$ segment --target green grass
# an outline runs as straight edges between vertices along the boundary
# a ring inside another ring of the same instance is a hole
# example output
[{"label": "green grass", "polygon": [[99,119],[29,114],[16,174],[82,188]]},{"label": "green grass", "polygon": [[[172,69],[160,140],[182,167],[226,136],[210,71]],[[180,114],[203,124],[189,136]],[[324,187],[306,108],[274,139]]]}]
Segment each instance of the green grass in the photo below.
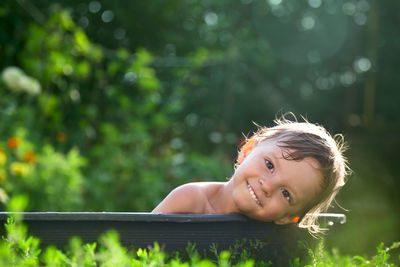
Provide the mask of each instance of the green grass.
[{"label": "green grass", "polygon": [[[21,223],[21,218],[9,219],[5,226],[6,233],[0,242],[0,266],[168,266],[172,267],[179,266],[197,266],[201,267],[224,266],[240,266],[244,267],[257,266],[269,266],[273,264],[267,261],[257,261],[253,259],[253,254],[246,250],[236,251],[224,251],[218,252],[215,247],[210,248],[213,257],[206,258],[198,253],[193,245],[188,246],[185,255],[178,253],[165,253],[156,242],[152,248],[144,249],[128,249],[120,244],[118,234],[114,231],[107,232],[99,238],[97,243],[84,244],[79,238],[71,238],[68,248],[61,250],[53,246],[40,249],[40,239],[27,235],[27,227]],[[369,257],[357,255],[341,255],[337,249],[327,252],[322,241],[315,250],[308,249],[309,257],[305,263],[298,258],[291,260],[291,266],[398,266],[400,259],[399,253],[400,247],[400,242],[393,243],[390,247],[385,247],[383,243],[378,246],[376,254]]]}]

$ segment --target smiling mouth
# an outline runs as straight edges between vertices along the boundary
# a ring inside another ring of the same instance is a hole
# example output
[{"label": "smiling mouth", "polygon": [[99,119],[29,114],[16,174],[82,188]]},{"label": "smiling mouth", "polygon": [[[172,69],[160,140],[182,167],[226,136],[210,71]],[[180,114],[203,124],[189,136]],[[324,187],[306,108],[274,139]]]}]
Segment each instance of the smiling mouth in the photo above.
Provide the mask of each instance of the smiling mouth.
[{"label": "smiling mouth", "polygon": [[249,183],[247,181],[247,186],[250,193],[250,194],[258,206],[259,204],[260,208],[262,206],[261,203],[257,197],[253,189]]}]

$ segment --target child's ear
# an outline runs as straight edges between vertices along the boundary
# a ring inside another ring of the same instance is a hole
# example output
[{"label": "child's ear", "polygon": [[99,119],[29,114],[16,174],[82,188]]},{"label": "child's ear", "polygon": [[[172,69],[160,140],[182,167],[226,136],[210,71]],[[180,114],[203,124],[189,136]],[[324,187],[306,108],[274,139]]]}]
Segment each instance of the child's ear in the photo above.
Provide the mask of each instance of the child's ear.
[{"label": "child's ear", "polygon": [[243,145],[239,153],[237,160],[237,164],[241,164],[247,156],[252,150],[256,144],[255,140],[253,139],[249,139],[246,144]]},{"label": "child's ear", "polygon": [[298,216],[289,216],[282,218],[273,222],[275,222],[275,224],[281,225],[293,223],[298,223],[300,221],[300,217]]}]

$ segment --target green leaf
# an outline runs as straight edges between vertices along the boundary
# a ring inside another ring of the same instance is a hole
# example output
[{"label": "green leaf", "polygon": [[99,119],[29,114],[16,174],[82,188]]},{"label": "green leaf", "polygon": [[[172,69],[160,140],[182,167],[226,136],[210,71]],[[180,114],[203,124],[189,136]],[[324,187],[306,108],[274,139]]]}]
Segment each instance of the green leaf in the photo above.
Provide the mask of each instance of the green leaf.
[{"label": "green leaf", "polygon": [[91,48],[91,44],[85,33],[81,30],[79,30],[74,33],[74,37],[76,48],[79,52],[83,54],[87,54]]}]

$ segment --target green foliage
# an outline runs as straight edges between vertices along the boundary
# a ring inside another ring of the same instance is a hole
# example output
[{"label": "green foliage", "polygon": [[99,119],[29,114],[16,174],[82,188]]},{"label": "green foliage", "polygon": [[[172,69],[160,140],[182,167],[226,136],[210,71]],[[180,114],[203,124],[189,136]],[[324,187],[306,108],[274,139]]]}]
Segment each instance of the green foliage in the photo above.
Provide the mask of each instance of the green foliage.
[{"label": "green foliage", "polygon": [[[70,211],[78,209],[82,206],[82,191],[83,178],[81,172],[82,166],[85,166],[86,161],[80,156],[79,152],[76,148],[72,149],[65,155],[55,151],[53,147],[49,145],[43,147],[42,153],[38,155],[38,162],[37,167],[32,175],[32,182],[31,184],[33,192],[37,197],[34,198],[35,203],[31,206],[47,210],[66,210]],[[63,203],[60,203],[60,195],[63,195]],[[46,196],[41,198],[40,195]]]},{"label": "green foliage", "polygon": [[[215,257],[201,257],[193,245],[188,244],[187,253],[190,259],[186,260],[178,253],[166,254],[156,242],[152,248],[127,249],[120,244],[118,234],[114,231],[109,231],[101,236],[98,243],[85,244],[77,237],[72,238],[67,249],[61,250],[53,246],[45,247],[43,251],[39,248],[40,240],[28,235],[22,221],[9,218],[5,226],[6,234],[0,242],[0,266],[139,266],[167,266],[171,267],[184,266],[208,267],[221,266],[227,267],[232,266],[240,267],[269,266],[273,263],[267,263],[263,260],[254,260],[246,250],[234,248],[228,251],[217,252],[216,247],[210,249]],[[391,247],[386,247],[382,244],[378,246],[376,255],[369,257],[342,255],[336,249],[330,252],[325,249],[322,242],[314,251],[309,249],[310,258],[309,262],[302,262],[298,259],[293,260],[291,266],[396,266],[400,260],[391,258],[391,253],[398,253],[400,242],[395,242]],[[14,206],[20,206],[16,209],[21,210],[25,197],[17,197],[11,200]]]},{"label": "green foliage", "polygon": [[[397,250],[400,248],[400,242],[395,242],[389,247],[385,247],[382,242],[377,248],[377,254],[370,258],[357,255],[353,256],[347,255],[341,255],[337,249],[333,249],[330,253],[324,248],[324,244],[325,243],[321,242],[315,251],[310,250],[309,253],[311,258],[311,262],[308,266],[372,266],[398,266],[400,258],[396,259],[389,263],[390,255],[389,251],[395,253],[395,255],[399,253]],[[294,266],[301,266],[299,262],[295,262]]]},{"label": "green foliage", "polygon": [[[0,262],[2,266],[39,266],[39,257],[41,250],[39,247],[39,239],[35,237],[27,235],[27,227],[22,224],[21,216],[15,216],[7,219],[7,223],[5,224],[6,234],[0,243]],[[17,211],[21,211],[27,203],[27,196],[17,196],[11,200],[9,209],[13,208]]]},{"label": "green foliage", "polygon": [[[23,194],[27,194],[30,199],[23,208],[30,210],[52,210],[69,211],[79,209],[82,205],[82,194],[83,178],[81,172],[81,168],[85,165],[86,159],[82,158],[76,148],[72,149],[66,154],[56,152],[52,146],[48,144],[38,148],[32,143],[27,138],[25,129],[19,128],[13,138],[12,136],[5,144],[0,143],[0,152],[2,159],[2,164],[0,164],[0,169],[2,176],[0,188],[4,191],[3,203],[7,202],[8,196]],[[18,209],[11,203],[12,210],[23,210],[20,208]],[[62,195],[62,202],[59,200]]]},{"label": "green foliage", "polygon": [[[198,155],[183,147],[171,145],[172,141],[180,138],[181,132],[174,129],[172,119],[182,108],[183,89],[179,83],[167,85],[159,80],[157,71],[152,66],[155,57],[147,50],[139,47],[135,52],[120,48],[111,50],[91,41],[83,29],[75,23],[69,12],[57,5],[52,5],[46,23],[27,22],[26,33],[21,50],[17,53],[17,63],[22,69],[14,67],[4,69],[0,86],[0,112],[2,116],[0,123],[0,135],[2,139],[19,138],[21,146],[13,150],[2,144],[4,154],[8,159],[0,174],[4,181],[4,196],[26,192],[30,197],[29,210],[121,210],[150,211],[172,187],[198,177],[215,178],[220,173],[226,174],[225,167],[218,163],[221,156]],[[168,74],[170,78],[177,79],[202,66],[208,55],[204,52],[194,57],[203,59],[190,68]],[[24,162],[24,153],[30,152],[35,162]],[[187,163],[189,167],[183,167],[183,162]],[[57,198],[64,195],[62,202]],[[23,78],[29,82],[22,83]]]}]

